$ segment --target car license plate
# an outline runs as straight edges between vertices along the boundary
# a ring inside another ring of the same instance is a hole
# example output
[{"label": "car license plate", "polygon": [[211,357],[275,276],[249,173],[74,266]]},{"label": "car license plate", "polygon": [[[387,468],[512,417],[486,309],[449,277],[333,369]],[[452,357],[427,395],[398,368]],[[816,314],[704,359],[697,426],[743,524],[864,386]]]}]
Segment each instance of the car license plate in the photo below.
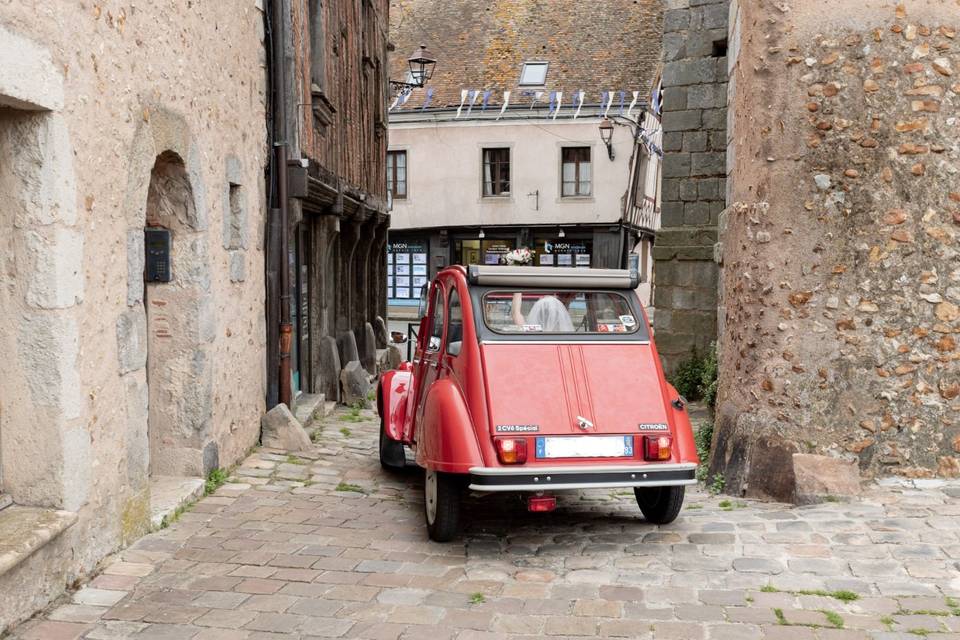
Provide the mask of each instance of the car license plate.
[{"label": "car license plate", "polygon": [[536,457],[545,459],[554,458],[588,458],[633,457],[633,436],[565,436],[563,437],[536,437]]}]

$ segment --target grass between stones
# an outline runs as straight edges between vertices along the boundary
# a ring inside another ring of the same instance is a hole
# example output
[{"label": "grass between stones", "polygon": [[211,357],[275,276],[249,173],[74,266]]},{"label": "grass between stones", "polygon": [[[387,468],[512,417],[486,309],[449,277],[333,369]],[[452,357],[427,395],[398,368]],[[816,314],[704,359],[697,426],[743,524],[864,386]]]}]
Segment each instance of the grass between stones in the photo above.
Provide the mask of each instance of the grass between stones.
[{"label": "grass between stones", "polygon": [[846,590],[837,590],[833,591],[821,590],[782,590],[777,588],[771,584],[767,584],[759,590],[762,592],[769,593],[789,593],[795,595],[807,595],[829,597],[845,602],[853,602],[860,598],[859,594]]},{"label": "grass between stones", "polygon": [[470,604],[481,604],[487,601],[483,593],[477,592],[470,595]]},{"label": "grass between stones", "polygon": [[334,490],[336,491],[353,492],[366,494],[366,492],[361,486],[354,484],[344,482],[340,481]]}]

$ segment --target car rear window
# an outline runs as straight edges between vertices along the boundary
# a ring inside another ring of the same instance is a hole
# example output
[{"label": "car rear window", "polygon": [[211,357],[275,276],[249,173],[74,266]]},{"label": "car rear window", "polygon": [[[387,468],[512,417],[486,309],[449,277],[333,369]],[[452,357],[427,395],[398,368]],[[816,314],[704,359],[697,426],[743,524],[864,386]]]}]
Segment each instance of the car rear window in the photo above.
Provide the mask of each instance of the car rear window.
[{"label": "car rear window", "polygon": [[485,325],[494,332],[509,334],[631,334],[637,332],[640,323],[626,297],[616,292],[563,290],[549,291],[525,291],[498,290],[485,293],[482,299],[482,314]]}]

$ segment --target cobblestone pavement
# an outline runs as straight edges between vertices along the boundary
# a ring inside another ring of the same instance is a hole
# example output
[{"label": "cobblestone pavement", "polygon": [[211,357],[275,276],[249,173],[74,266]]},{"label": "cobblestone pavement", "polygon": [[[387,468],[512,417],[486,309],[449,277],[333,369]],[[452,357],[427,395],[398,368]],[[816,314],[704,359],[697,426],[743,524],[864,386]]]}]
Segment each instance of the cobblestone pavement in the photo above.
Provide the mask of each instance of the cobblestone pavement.
[{"label": "cobblestone pavement", "polygon": [[217,493],[200,501],[171,526],[146,537],[118,555],[90,583],[12,633],[17,639],[138,639],[399,638],[441,640],[613,637],[671,639],[822,639],[960,638],[960,487],[933,483],[876,487],[858,504],[831,503],[803,508],[718,497],[694,490],[676,524],[660,527],[645,524],[629,492],[566,494],[553,514],[526,514],[517,499],[506,496],[470,500],[464,540],[444,545],[428,542],[422,520],[421,473],[387,475],[379,469],[374,449],[378,429],[374,414],[341,412],[326,421],[314,453],[296,456],[264,449],[252,454]]}]

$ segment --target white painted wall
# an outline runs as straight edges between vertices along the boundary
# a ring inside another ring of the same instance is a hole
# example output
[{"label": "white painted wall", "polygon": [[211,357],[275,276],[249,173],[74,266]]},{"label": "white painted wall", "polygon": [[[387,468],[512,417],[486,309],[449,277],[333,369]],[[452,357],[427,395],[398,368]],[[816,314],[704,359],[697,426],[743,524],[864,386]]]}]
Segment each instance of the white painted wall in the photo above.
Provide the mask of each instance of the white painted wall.
[{"label": "white painted wall", "polygon": [[[394,201],[390,226],[394,230],[428,227],[567,224],[578,223],[616,223],[621,217],[621,199],[626,192],[632,148],[631,131],[627,126],[615,126],[613,138],[615,161],[610,161],[599,134],[599,117],[586,117],[575,120],[524,120],[432,122],[405,122],[391,119],[389,149],[407,150],[408,182],[408,199]],[[586,198],[560,198],[561,150],[563,146],[590,146],[593,175],[593,195]],[[482,147],[511,147],[511,196],[482,198]],[[539,211],[536,206],[536,197],[530,194],[538,190],[539,194]]]}]

